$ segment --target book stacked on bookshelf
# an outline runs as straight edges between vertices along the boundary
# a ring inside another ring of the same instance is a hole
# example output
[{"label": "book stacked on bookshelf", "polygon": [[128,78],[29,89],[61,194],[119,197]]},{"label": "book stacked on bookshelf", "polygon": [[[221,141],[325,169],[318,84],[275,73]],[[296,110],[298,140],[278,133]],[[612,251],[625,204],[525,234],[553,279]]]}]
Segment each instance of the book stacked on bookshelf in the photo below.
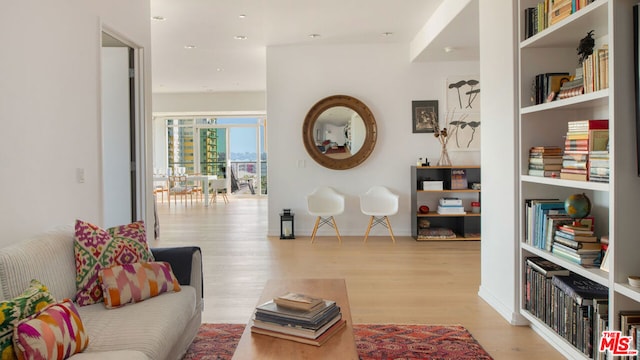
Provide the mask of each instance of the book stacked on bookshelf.
[{"label": "book stacked on bookshelf", "polygon": [[586,355],[593,357],[598,351],[599,337],[602,331],[593,331],[601,328],[595,322],[601,315],[601,307],[608,302],[608,287],[574,273],[567,276],[553,276],[552,281],[555,291],[554,308],[557,307],[557,317],[551,325],[560,335]]},{"label": "book stacked on bookshelf", "polygon": [[340,308],[335,301],[313,297],[304,294],[292,293],[287,293],[258,306],[255,311],[254,318],[251,325],[251,332],[317,346],[321,346],[340,330],[346,326],[346,320],[342,319]]},{"label": "book stacked on bookshelf", "polygon": [[556,98],[559,100],[581,95],[584,93],[584,80],[582,76],[582,71],[578,71],[576,75],[574,75],[570,81],[565,82],[561,85],[560,89]]},{"label": "book stacked on bookshelf", "polygon": [[564,202],[557,199],[525,199],[525,214],[526,218],[525,227],[525,242],[528,244],[540,249],[551,250],[551,243],[552,239],[547,234],[548,219],[550,216],[565,215]]},{"label": "book stacked on bookshelf", "polygon": [[437,212],[439,214],[465,214],[465,210],[462,203],[462,199],[456,198],[447,197],[445,198],[440,198],[439,200]]},{"label": "book stacked on bookshelf", "polygon": [[525,8],[524,13],[525,33],[525,37],[528,38],[549,27],[561,21],[570,15],[583,8],[596,0],[544,0],[537,3],[535,7]]},{"label": "book stacked on bookshelf", "polygon": [[[640,311],[636,310],[624,310],[619,312],[620,328],[622,336],[631,336],[631,342],[629,345],[629,350],[637,350],[640,346],[640,342],[637,336],[640,334]],[[637,359],[637,356],[630,356],[625,359]]]},{"label": "book stacked on bookshelf", "polygon": [[535,80],[535,104],[539,104],[549,102],[555,100],[563,84],[571,80],[572,78],[568,72],[552,72],[548,73],[544,73],[536,75]]},{"label": "book stacked on bookshelf", "polygon": [[607,183],[609,182],[609,133],[607,129],[600,129],[598,130],[593,130],[590,146],[589,157],[588,162],[589,160],[589,181]]},{"label": "book stacked on bookshelf", "polygon": [[608,142],[608,120],[580,120],[568,122],[568,129],[565,140],[565,147],[560,178],[570,180],[587,181],[589,177],[588,161],[590,149],[598,149]]},{"label": "book stacked on bookshelf", "polygon": [[552,310],[546,305],[551,303],[551,278],[555,275],[569,276],[570,271],[552,262],[541,257],[530,257],[526,259],[525,268],[526,283],[525,290],[525,309],[527,310],[547,324],[551,323]]},{"label": "book stacked on bookshelf", "polygon": [[560,225],[555,232],[552,248],[552,252],[559,257],[583,266],[592,266],[599,265],[602,255],[602,247],[593,231],[593,219],[585,218],[580,224],[568,224]]},{"label": "book stacked on bookshelf", "polygon": [[529,156],[528,175],[547,177],[559,177],[562,166],[562,148],[555,146],[535,146],[530,149]]},{"label": "book stacked on bookshelf", "polygon": [[454,190],[467,189],[468,189],[468,183],[466,169],[452,169],[451,172],[451,178],[450,189]]},{"label": "book stacked on bookshelf", "polygon": [[525,276],[524,299],[525,309],[538,318],[574,346],[588,356],[597,356],[597,346],[595,352],[593,346],[599,344],[599,337],[607,325],[602,319],[606,320],[608,309],[608,288],[602,285],[567,270],[556,264],[541,257],[528,257],[525,263]]},{"label": "book stacked on bookshelf", "polygon": [[586,58],[582,63],[584,76],[584,93],[589,93],[608,88],[609,75],[608,74],[608,45],[604,44],[601,48],[593,50],[593,53]]}]

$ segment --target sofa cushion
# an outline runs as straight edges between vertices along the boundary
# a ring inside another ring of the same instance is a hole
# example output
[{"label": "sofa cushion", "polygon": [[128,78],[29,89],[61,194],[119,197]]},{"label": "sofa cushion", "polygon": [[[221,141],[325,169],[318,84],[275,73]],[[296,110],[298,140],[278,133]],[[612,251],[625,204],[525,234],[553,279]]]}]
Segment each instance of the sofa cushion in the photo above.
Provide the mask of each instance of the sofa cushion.
[{"label": "sofa cushion", "polygon": [[40,311],[48,305],[56,302],[45,286],[38,281],[34,279],[26,290],[17,297],[11,300],[0,302],[0,354],[2,359],[15,359],[15,354],[13,344],[13,337],[14,329],[19,321]]},{"label": "sofa cushion", "polygon": [[99,279],[102,285],[105,305],[108,308],[115,308],[126,304],[139,302],[149,298],[154,297],[166,292],[180,291],[180,286],[172,271],[171,266],[165,262],[142,262],[115,266],[108,268],[104,268],[99,271]]},{"label": "sofa cushion", "polygon": [[179,342],[186,332],[190,331],[188,324],[200,312],[195,307],[196,301],[194,288],[190,286],[182,286],[181,292],[166,293],[161,296],[148,299],[141,303],[122,307],[115,309],[108,309],[102,304],[95,304],[77,308],[91,340],[85,352],[87,354],[113,350],[116,343],[119,350],[135,350],[143,352],[149,359],[167,359],[169,354],[175,353],[175,348],[182,346]]},{"label": "sofa cushion", "polygon": [[40,312],[20,321],[14,330],[14,340],[16,352],[19,359],[66,359],[76,353],[83,351],[87,346],[89,341],[77,310],[71,300],[67,299],[62,302],[49,305]]},{"label": "sofa cushion", "polygon": [[115,227],[105,230],[86,221],[77,220],[75,226],[75,235],[74,250],[76,269],[76,284],[78,291],[75,298],[78,305],[83,306],[103,301],[102,291],[98,278],[98,272],[102,268],[144,261],[146,262],[155,260],[147,244],[144,222],[140,221],[125,225]]}]

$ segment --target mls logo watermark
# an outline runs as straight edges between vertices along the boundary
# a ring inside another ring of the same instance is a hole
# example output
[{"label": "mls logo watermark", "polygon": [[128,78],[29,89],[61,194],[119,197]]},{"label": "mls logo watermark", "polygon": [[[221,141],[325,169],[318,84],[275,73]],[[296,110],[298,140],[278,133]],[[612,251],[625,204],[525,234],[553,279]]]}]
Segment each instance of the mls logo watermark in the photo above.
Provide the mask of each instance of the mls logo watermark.
[{"label": "mls logo watermark", "polygon": [[622,336],[622,333],[619,331],[603,331],[599,346],[599,351],[602,352],[609,350],[613,356],[630,356],[637,355],[639,351],[630,349],[632,344],[633,344],[631,336]]}]

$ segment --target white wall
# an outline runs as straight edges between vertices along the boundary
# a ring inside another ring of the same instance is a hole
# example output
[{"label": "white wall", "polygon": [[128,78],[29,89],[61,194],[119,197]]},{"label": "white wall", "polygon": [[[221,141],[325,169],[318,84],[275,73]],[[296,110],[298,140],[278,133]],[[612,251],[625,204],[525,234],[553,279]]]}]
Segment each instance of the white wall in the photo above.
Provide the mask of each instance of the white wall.
[{"label": "white wall", "polygon": [[239,111],[244,112],[251,111],[264,112],[266,108],[266,96],[265,92],[259,91],[251,92],[228,92],[206,93],[153,93],[153,111],[155,115],[166,113],[192,113],[233,112]]},{"label": "white wall", "polygon": [[[102,22],[148,50],[150,43],[150,14],[148,1],[115,0],[111,1],[76,1],[62,0],[51,2],[26,0],[3,2],[0,14],[0,41],[4,49],[0,58],[0,120],[3,136],[0,142],[0,230],[0,246],[5,246],[31,235],[62,225],[72,224],[77,217],[100,224],[102,220],[100,135],[100,43]],[[76,168],[85,168],[85,183],[76,182]],[[146,59],[147,81],[150,85],[150,60]],[[150,105],[150,95],[146,102]]]},{"label": "white wall", "polygon": [[481,145],[482,157],[482,201],[481,282],[479,295],[512,324],[521,324],[525,322],[517,310],[516,284],[518,273],[516,263],[517,246],[515,241],[518,209],[516,179],[516,155],[517,131],[516,70],[517,62],[515,44],[516,25],[514,24],[516,3],[500,0],[484,0],[480,9],[480,72],[482,79],[482,98],[483,140]]},{"label": "white wall", "polygon": [[[400,195],[400,212],[390,219],[397,235],[410,235],[410,166],[415,164],[417,157],[426,157],[435,163],[440,153],[439,143],[432,134],[412,134],[411,100],[441,100],[440,108],[444,109],[445,80],[448,75],[466,75],[480,72],[478,62],[440,63],[410,63],[408,45],[379,44],[375,45],[343,45],[268,47],[267,52],[267,110],[269,125],[269,235],[279,235],[279,212],[284,208],[290,208],[296,213],[296,234],[311,234],[314,219],[306,212],[305,196],[317,186],[328,185],[347,195],[345,214],[335,218],[343,235],[363,235],[368,218],[360,213],[357,196],[373,185],[384,185]],[[301,129],[307,111],[320,99],[336,94],[346,94],[360,99],[371,109],[377,121],[378,141],[369,159],[354,169],[340,171],[327,169],[314,162],[307,153],[302,142]],[[479,152],[452,152],[453,164],[479,164]],[[333,235],[333,229],[323,226],[318,235]],[[386,235],[386,229],[378,227],[372,231],[372,235]]]}]

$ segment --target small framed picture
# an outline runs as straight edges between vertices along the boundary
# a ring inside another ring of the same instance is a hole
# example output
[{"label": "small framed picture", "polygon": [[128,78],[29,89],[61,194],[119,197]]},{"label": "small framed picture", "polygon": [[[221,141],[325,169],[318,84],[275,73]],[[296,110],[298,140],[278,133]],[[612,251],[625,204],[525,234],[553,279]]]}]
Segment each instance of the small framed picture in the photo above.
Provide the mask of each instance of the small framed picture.
[{"label": "small framed picture", "polygon": [[435,133],[435,128],[438,122],[438,100],[422,100],[420,101],[412,101],[412,119],[413,133]]}]

